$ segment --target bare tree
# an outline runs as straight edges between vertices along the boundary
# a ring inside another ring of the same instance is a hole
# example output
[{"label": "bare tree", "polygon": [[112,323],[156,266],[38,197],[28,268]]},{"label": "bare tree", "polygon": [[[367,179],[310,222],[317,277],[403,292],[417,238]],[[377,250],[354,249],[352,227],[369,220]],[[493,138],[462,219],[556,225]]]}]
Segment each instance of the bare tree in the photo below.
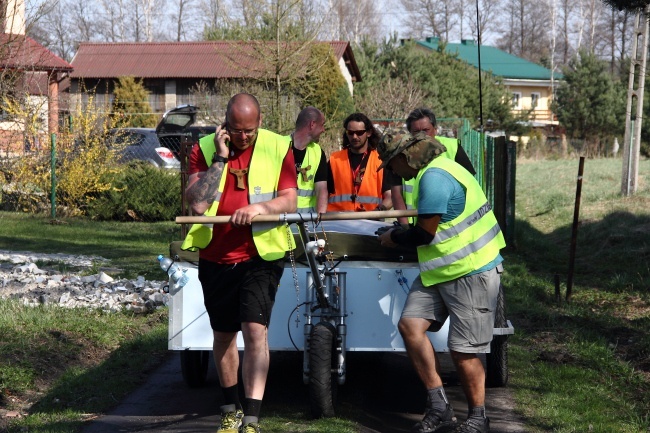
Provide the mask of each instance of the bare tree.
[{"label": "bare tree", "polygon": [[416,84],[410,79],[405,81],[400,78],[395,79],[389,78],[381,84],[382,92],[373,92],[369,94],[357,103],[357,108],[373,118],[390,119],[405,119],[408,113],[419,106],[424,105],[426,93]]},{"label": "bare tree", "polygon": [[128,35],[127,28],[129,20],[127,18],[129,10],[127,7],[127,0],[100,0],[100,12],[105,18],[100,28],[103,39],[112,42],[123,42],[129,40]]},{"label": "bare tree", "polygon": [[190,34],[195,33],[191,29],[191,22],[193,19],[192,12],[195,7],[194,0],[170,0],[175,10],[170,14],[170,18],[173,22],[173,27],[176,31],[174,37],[175,41],[187,40]]},{"label": "bare tree", "polygon": [[95,14],[93,7],[94,2],[89,2],[86,0],[71,0],[69,5],[65,5],[70,8],[71,15],[71,19],[69,23],[74,28],[75,42],[87,41],[91,41],[96,34],[96,22],[94,18]]},{"label": "bare tree", "polygon": [[76,48],[70,30],[70,16],[66,10],[65,4],[57,1],[28,29],[28,33],[58,56],[68,61],[72,59]]},{"label": "bare tree", "polygon": [[588,31],[588,38],[587,42],[589,51],[595,54],[598,37],[601,16],[603,11],[603,5],[601,0],[584,0],[587,2],[586,9],[586,20]]},{"label": "bare tree", "polygon": [[548,55],[548,44],[547,24],[548,16],[545,4],[534,0],[507,0],[505,10],[508,27],[497,42],[498,47],[510,53],[524,58],[531,61],[537,62]]},{"label": "bare tree", "polygon": [[438,3],[434,0],[400,0],[404,10],[404,19],[402,22],[403,27],[409,29],[407,36],[415,38],[423,38],[428,36],[443,37],[443,33],[438,16],[439,12]]},{"label": "bare tree", "polygon": [[227,6],[225,0],[200,0],[197,10],[199,11],[204,23],[204,28],[216,28],[223,24],[227,15]]},{"label": "bare tree", "polygon": [[353,2],[346,0],[335,0],[331,2],[334,19],[338,25],[338,30],[337,39],[350,41],[356,45],[359,45],[363,39],[378,41],[381,37],[382,24],[377,2],[370,0],[358,0]]},{"label": "bare tree", "polygon": [[559,12],[561,43],[560,41],[561,47],[560,48],[562,52],[561,64],[567,65],[570,59],[572,53],[571,46],[572,24],[574,12],[576,8],[576,2],[573,0],[559,0]]},{"label": "bare tree", "polygon": [[[477,23],[475,4],[469,1],[468,6],[470,5],[474,6],[470,8],[471,12],[468,12],[468,21],[471,35],[474,40],[478,40],[479,28],[481,35],[481,39],[486,40],[490,38],[491,34],[495,33],[494,28],[498,26],[497,14],[499,9],[501,6],[501,0],[479,0],[479,15]],[[466,8],[462,7],[463,11]]]}]

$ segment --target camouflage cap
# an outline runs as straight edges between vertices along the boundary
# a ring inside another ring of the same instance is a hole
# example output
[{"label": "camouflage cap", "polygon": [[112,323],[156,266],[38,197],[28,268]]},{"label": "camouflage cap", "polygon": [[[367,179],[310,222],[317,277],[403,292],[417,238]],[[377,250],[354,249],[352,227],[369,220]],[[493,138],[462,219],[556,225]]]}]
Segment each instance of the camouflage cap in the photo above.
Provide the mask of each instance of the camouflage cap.
[{"label": "camouflage cap", "polygon": [[435,158],[447,151],[446,147],[434,137],[427,136],[425,133],[421,132],[415,135],[417,136],[423,135],[422,139],[416,141],[413,145],[408,147],[404,152],[406,156],[408,165],[414,169],[419,170],[425,167]]},{"label": "camouflage cap", "polygon": [[435,157],[446,151],[446,147],[436,139],[428,136],[423,132],[419,132],[412,136],[406,129],[399,129],[389,128],[384,133],[378,145],[377,149],[382,163],[378,169],[378,171],[386,166],[390,160],[399,154],[404,153],[410,166],[418,170],[426,166]]}]

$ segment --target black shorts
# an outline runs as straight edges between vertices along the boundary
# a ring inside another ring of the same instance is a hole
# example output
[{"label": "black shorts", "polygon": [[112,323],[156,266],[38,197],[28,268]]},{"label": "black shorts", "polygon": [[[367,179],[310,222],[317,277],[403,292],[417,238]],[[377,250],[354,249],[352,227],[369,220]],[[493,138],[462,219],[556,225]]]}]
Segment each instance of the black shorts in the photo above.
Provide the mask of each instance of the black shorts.
[{"label": "black shorts", "polygon": [[284,269],[284,260],[266,261],[258,256],[247,261],[235,264],[220,264],[201,259],[199,263],[199,268],[198,276],[202,286],[205,307],[213,330],[223,332],[236,332],[241,330],[241,322],[253,322],[269,326],[277,289]]}]

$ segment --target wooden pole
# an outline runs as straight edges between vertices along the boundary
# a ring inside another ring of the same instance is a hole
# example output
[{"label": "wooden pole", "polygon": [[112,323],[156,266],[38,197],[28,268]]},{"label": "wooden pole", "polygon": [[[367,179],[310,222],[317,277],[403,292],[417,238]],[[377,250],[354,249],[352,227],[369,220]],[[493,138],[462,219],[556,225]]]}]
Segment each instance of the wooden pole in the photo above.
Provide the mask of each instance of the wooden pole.
[{"label": "wooden pole", "polygon": [[[370,219],[378,219],[417,216],[417,210],[391,210],[387,211],[347,212],[333,212],[321,214],[313,213],[299,213],[258,215],[252,218],[252,222],[285,222],[289,223],[304,222],[331,221],[349,220]],[[175,222],[178,224],[184,224],[188,223],[195,224],[222,224],[230,222],[230,216],[177,216]]]},{"label": "wooden pole", "polygon": [[566,301],[570,301],[572,290],[574,267],[575,257],[575,253],[577,242],[577,237],[579,218],[579,213],[582,183],[585,157],[580,157],[575,200],[574,213],[570,247],[570,254],[568,276],[567,282]]}]

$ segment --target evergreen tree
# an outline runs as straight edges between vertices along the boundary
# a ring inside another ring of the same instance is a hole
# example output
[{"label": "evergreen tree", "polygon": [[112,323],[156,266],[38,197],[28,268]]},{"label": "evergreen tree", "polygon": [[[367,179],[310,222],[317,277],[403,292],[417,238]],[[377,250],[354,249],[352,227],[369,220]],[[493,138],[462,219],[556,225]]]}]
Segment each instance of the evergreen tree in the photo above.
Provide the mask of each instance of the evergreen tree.
[{"label": "evergreen tree", "polygon": [[589,52],[581,51],[570,63],[564,72],[564,81],[558,89],[556,98],[551,108],[557,115],[560,124],[566,128],[568,136],[586,140],[587,146],[598,154],[600,143],[605,139],[609,140],[613,135],[621,133],[624,126],[624,116],[625,99],[621,86],[616,85],[607,71],[607,64]]},{"label": "evergreen tree", "polygon": [[300,93],[304,106],[311,105],[320,109],[324,114],[329,124],[339,125],[348,114],[354,111],[354,104],[346,82],[340,71],[330,45],[326,43],[312,44],[307,69],[307,74],[302,81],[298,83],[296,91]]},{"label": "evergreen tree", "polygon": [[[369,98],[377,98],[378,89],[388,89],[392,80],[400,80],[406,86],[416,82],[417,90],[422,93],[420,104],[431,108],[438,117],[459,118],[467,118],[475,126],[479,125],[480,102],[477,69],[460,60],[456,56],[445,53],[443,45],[438,52],[424,52],[416,48],[414,43],[406,43],[401,47],[394,38],[380,47],[363,43],[356,59],[364,79],[355,85],[355,98],[359,101]],[[491,119],[495,126],[513,133],[516,127],[509,105],[510,98],[504,86],[491,74],[482,73],[482,99],[484,119]],[[411,108],[405,104],[401,109],[401,117],[405,118]]]},{"label": "evergreen tree", "polygon": [[115,87],[114,92],[115,98],[113,102],[112,111],[113,116],[122,119],[124,126],[139,127],[154,127],[157,123],[157,115],[152,114],[152,108],[148,101],[149,92],[145,88],[142,83],[131,76],[119,77]]}]

